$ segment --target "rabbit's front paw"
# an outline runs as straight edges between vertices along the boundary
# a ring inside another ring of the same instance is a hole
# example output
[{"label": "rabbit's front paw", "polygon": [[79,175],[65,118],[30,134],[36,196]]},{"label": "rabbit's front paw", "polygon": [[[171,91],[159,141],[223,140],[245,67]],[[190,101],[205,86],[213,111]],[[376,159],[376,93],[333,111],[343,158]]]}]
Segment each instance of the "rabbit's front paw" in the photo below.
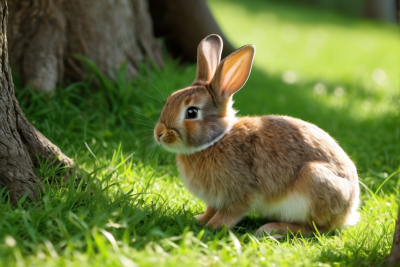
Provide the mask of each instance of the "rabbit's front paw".
[{"label": "rabbit's front paw", "polygon": [[229,228],[235,226],[242,216],[244,216],[243,212],[239,211],[232,210],[226,211],[220,210],[216,212],[216,213],[209,221],[207,224],[210,228],[216,229],[223,226],[227,226]]},{"label": "rabbit's front paw", "polygon": [[217,211],[213,208],[209,206],[208,206],[204,214],[200,214],[193,217],[198,220],[200,225],[204,225],[214,216]]},{"label": "rabbit's front paw", "polygon": [[193,217],[197,220],[198,220],[199,225],[203,226],[208,222],[204,221],[203,216],[204,218],[204,214],[200,214]]},{"label": "rabbit's front paw", "polygon": [[194,218],[198,220],[199,221],[200,221],[204,214],[198,214],[200,215],[195,215]]}]

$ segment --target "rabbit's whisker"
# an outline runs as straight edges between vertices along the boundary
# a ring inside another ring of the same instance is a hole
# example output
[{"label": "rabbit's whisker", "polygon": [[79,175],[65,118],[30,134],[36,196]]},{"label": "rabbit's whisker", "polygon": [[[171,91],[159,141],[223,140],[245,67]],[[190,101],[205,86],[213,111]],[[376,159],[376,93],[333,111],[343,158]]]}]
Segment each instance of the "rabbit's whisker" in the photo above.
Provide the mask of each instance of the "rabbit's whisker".
[{"label": "rabbit's whisker", "polygon": [[154,142],[150,147],[147,153],[147,155],[145,159],[145,161],[146,161],[151,158],[154,152],[155,152],[156,145]]},{"label": "rabbit's whisker", "polygon": [[[147,137],[140,141],[141,142],[142,142],[146,140],[146,142],[151,141],[151,138],[150,140],[151,137]],[[142,145],[143,145],[143,144],[142,143]]]},{"label": "rabbit's whisker", "polygon": [[153,87],[157,89],[160,94],[161,94],[164,99],[165,101],[166,99],[166,97],[164,95],[156,86],[151,83],[150,83]]},{"label": "rabbit's whisker", "polygon": [[129,109],[127,109],[138,114],[148,119],[152,122],[155,123],[153,120],[146,116],[136,111]]},{"label": "rabbit's whisker", "polygon": [[172,92],[169,92],[165,81],[163,78],[163,81],[165,85],[165,90],[169,96],[171,93]]},{"label": "rabbit's whisker", "polygon": [[151,95],[149,95],[142,93],[144,95],[155,99],[162,103],[165,103],[162,101],[158,98]]},{"label": "rabbit's whisker", "polygon": [[134,131],[136,132],[147,131],[153,132],[153,129],[143,129],[139,130]]},{"label": "rabbit's whisker", "polygon": [[153,130],[154,126],[154,125],[147,124],[143,123],[131,122],[132,124],[136,124],[149,126],[152,127]]},{"label": "rabbit's whisker", "polygon": [[142,130],[136,130],[135,133],[144,132],[148,133],[152,133],[155,132],[151,129],[146,129]]},{"label": "rabbit's whisker", "polygon": [[155,145],[151,157],[153,157],[157,160],[159,157],[160,148],[156,143]]},{"label": "rabbit's whisker", "polygon": [[[140,145],[137,149],[126,158],[125,157],[125,161],[132,157],[143,145],[149,141],[150,140],[148,140],[146,141]],[[142,142],[147,139],[149,139],[149,138],[150,137],[146,138],[145,139],[140,142]]]},{"label": "rabbit's whisker", "polygon": [[145,133],[141,134],[135,138],[141,138],[139,137],[145,136],[152,137],[153,135],[149,133]]},{"label": "rabbit's whisker", "polygon": [[[138,118],[128,117],[134,121],[144,122],[145,123],[150,123],[148,121],[143,119]],[[154,125],[155,127],[155,123],[152,121],[151,121]]]},{"label": "rabbit's whisker", "polygon": [[[143,130],[154,131],[154,127],[148,128],[144,128],[143,126]],[[137,124],[139,123],[131,122],[131,121],[128,123],[133,124]]]}]

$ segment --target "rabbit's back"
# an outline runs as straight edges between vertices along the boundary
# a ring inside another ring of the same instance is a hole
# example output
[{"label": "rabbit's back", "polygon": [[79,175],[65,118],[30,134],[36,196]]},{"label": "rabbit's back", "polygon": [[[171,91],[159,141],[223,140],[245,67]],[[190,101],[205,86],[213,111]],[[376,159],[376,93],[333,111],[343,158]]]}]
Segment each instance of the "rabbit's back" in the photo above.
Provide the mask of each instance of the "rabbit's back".
[{"label": "rabbit's back", "polygon": [[247,165],[248,171],[260,179],[265,178],[276,180],[277,183],[287,183],[289,186],[297,176],[296,174],[303,165],[308,162],[318,162],[324,165],[336,175],[349,180],[357,180],[357,175],[354,164],[343,150],[333,138],[327,133],[313,124],[294,118],[286,116],[275,116],[274,115],[259,117],[240,117],[232,129],[220,142],[216,143],[214,149],[222,152],[225,148],[228,155],[227,160],[236,162],[235,166],[240,166]]}]

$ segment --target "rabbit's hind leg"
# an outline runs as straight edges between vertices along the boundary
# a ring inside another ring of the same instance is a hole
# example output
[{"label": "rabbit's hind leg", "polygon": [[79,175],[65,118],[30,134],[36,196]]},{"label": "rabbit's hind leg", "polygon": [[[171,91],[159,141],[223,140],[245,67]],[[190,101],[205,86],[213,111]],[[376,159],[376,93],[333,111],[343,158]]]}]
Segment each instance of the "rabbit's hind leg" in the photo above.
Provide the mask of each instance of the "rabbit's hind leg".
[{"label": "rabbit's hind leg", "polygon": [[309,162],[303,166],[295,182],[291,188],[290,193],[296,193],[302,195],[309,201],[311,209],[307,215],[309,224],[313,229],[313,221],[318,229],[330,230],[335,227],[343,226],[356,211],[358,205],[359,189],[357,180],[353,178],[351,172],[344,174],[350,176],[347,178],[343,178],[335,174],[332,170],[333,167],[325,163],[315,162]]},{"label": "rabbit's hind leg", "polygon": [[[337,176],[332,170],[333,167],[325,163],[315,162],[307,162],[301,169],[295,181],[289,190],[288,197],[295,195],[303,197],[308,206],[306,213],[305,220],[299,221],[299,216],[294,216],[293,210],[298,210],[298,207],[294,209],[294,204],[290,201],[286,203],[291,207],[283,207],[280,214],[278,214],[276,219],[283,221],[288,221],[292,223],[281,222],[275,223],[269,223],[259,228],[256,234],[260,235],[265,232],[269,234],[274,230],[286,234],[288,228],[294,235],[301,230],[302,235],[313,233],[315,226],[321,232],[326,232],[335,227],[339,227],[349,223],[354,214],[357,215],[356,209],[358,204],[358,185],[357,181],[354,177],[344,178]],[[348,175],[353,175],[350,171]]]}]

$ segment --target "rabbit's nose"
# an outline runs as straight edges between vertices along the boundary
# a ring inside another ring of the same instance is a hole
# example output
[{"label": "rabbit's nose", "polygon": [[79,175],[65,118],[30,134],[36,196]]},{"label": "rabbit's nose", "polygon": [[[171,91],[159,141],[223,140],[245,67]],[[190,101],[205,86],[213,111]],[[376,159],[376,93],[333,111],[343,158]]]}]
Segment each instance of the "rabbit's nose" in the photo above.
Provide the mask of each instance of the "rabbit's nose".
[{"label": "rabbit's nose", "polygon": [[165,132],[166,130],[166,128],[164,124],[159,122],[158,122],[156,126],[155,127],[154,132],[154,136],[157,142],[160,143],[161,143],[161,138]]}]

